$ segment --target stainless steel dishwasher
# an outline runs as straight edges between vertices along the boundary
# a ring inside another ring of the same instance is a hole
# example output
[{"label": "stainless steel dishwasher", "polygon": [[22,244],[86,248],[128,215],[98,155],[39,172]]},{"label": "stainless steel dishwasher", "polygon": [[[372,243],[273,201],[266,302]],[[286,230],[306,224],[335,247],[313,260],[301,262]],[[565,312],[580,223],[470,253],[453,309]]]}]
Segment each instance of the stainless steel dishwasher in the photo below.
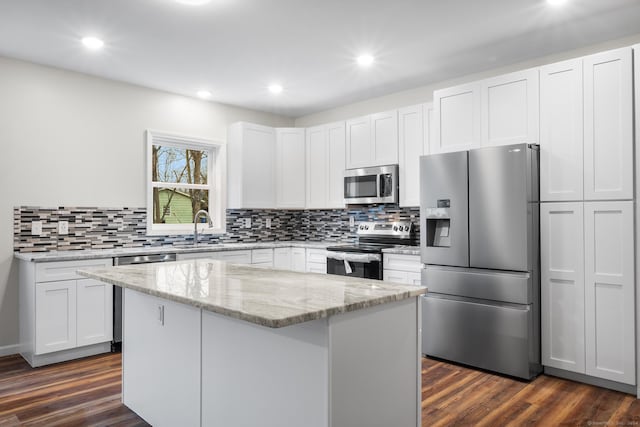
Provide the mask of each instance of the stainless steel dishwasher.
[{"label": "stainless steel dishwasher", "polygon": [[[122,341],[122,288],[118,286],[113,286],[113,339],[111,347],[111,352],[116,352],[121,351]],[[176,261],[176,253],[169,253],[167,254],[156,254],[118,257],[114,258],[114,266],[141,264]]]}]

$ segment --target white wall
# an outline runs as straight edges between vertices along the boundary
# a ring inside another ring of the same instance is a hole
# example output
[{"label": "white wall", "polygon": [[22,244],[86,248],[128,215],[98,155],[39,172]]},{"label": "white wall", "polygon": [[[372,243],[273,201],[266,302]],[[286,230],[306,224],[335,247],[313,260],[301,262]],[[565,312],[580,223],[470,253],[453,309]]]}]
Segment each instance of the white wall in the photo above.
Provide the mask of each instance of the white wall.
[{"label": "white wall", "polygon": [[439,89],[499,75],[506,73],[539,66],[603,51],[632,45],[640,42],[640,33],[635,35],[598,44],[579,49],[542,57],[527,61],[479,72],[433,84],[362,101],[321,112],[300,117],[295,120],[296,127],[302,127],[313,126],[353,118],[360,116],[432,101],[433,97],[433,91]]},{"label": "white wall", "polygon": [[41,206],[58,206],[145,207],[144,134],[147,128],[225,141],[227,125],[240,120],[274,126],[293,126],[293,120],[285,117],[227,106],[15,60],[0,57],[0,225],[0,348],[1,355],[4,347],[18,343],[18,300],[17,263],[13,259],[13,208],[20,205]]}]

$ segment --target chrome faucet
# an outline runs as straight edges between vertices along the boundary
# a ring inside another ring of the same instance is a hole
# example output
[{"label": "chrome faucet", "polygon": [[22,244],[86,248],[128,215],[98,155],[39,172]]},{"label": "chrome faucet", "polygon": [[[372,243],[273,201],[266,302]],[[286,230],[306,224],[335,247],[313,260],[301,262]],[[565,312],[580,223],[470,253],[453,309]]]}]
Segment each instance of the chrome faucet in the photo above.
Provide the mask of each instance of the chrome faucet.
[{"label": "chrome faucet", "polygon": [[201,214],[204,214],[208,222],[209,229],[213,227],[213,223],[211,218],[209,214],[206,210],[200,210],[195,214],[194,219],[194,246],[197,246],[198,242],[198,231],[197,227],[198,223],[198,219]]}]

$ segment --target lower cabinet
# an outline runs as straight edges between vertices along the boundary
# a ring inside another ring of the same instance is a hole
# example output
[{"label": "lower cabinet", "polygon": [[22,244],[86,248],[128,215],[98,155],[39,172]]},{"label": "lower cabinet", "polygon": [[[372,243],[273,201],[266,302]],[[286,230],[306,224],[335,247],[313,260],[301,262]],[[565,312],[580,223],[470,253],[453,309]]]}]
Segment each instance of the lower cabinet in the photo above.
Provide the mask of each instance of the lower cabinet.
[{"label": "lower cabinet", "polygon": [[291,252],[292,248],[288,247],[274,249],[273,266],[275,269],[286,270],[292,270],[292,256]]},{"label": "lower cabinet", "polygon": [[633,201],[619,202],[597,202],[543,203],[541,207],[541,261],[542,323],[542,359],[544,365],[630,385],[635,384],[635,338]]},{"label": "lower cabinet", "polygon": [[291,271],[306,272],[306,250],[303,248],[292,247],[291,250]]},{"label": "lower cabinet", "polygon": [[316,273],[321,274],[327,274],[327,263],[326,250],[322,249],[316,249],[306,248],[306,272]]},{"label": "lower cabinet", "polygon": [[21,354],[33,367],[110,351],[110,345],[113,335],[113,289],[112,285],[77,275],[76,269],[112,266],[112,259],[93,260],[37,263],[20,261],[20,292],[19,297]]},{"label": "lower cabinet", "polygon": [[383,280],[395,283],[421,285],[421,276],[420,272],[421,268],[421,260],[419,255],[389,254],[383,254]]}]

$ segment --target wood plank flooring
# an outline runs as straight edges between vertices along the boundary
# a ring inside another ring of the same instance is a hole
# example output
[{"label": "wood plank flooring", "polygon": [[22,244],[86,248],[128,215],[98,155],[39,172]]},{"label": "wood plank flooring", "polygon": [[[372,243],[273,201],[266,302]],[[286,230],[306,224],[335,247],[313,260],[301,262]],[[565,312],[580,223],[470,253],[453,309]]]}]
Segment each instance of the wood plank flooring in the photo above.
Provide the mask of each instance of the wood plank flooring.
[{"label": "wood plank flooring", "polygon": [[[636,426],[640,427],[640,401],[633,396],[543,375],[529,383],[430,359],[422,359],[423,427],[452,426]],[[0,426],[144,426],[149,425],[120,403],[121,377],[121,354],[107,354],[32,370],[20,356],[0,357]]]}]

